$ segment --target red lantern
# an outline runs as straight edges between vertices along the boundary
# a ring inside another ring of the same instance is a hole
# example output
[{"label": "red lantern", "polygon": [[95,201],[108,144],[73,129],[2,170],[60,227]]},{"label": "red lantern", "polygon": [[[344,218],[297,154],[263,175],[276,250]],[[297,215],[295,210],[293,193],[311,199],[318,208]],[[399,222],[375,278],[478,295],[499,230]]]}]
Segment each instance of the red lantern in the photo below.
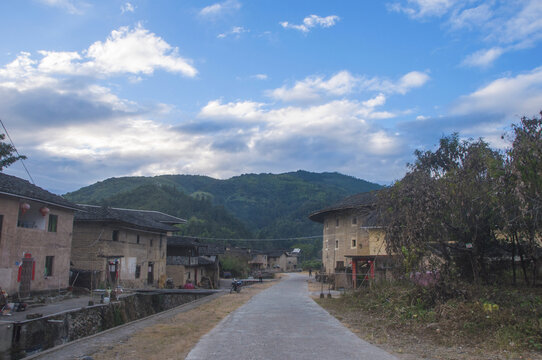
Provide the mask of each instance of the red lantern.
[{"label": "red lantern", "polygon": [[20,206],[21,211],[23,215],[30,209],[30,204],[26,203],[22,203]]},{"label": "red lantern", "polygon": [[50,211],[50,209],[46,207],[42,207],[41,209],[40,207],[40,213],[43,215],[41,216],[46,216]]}]

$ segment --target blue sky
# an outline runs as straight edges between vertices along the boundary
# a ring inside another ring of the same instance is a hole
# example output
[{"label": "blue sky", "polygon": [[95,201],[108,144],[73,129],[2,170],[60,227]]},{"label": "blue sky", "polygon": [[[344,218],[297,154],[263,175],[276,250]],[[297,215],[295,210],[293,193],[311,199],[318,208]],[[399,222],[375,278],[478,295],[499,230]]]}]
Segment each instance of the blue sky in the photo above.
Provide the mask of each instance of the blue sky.
[{"label": "blue sky", "polygon": [[[500,136],[523,116],[535,116],[542,108],[542,2],[538,0],[504,1],[449,0],[329,1],[228,0],[222,1],[150,1],[21,0],[1,2],[0,43],[0,115],[20,153],[28,156],[26,164],[37,185],[61,194],[107,178],[132,175],[195,174],[226,178],[246,173],[277,173],[301,169],[318,172],[334,171],[381,183],[389,183],[402,177],[415,149],[432,149],[441,137],[457,131],[463,138],[483,138],[498,149],[508,146]],[[21,164],[15,164],[5,172],[27,178]]]}]

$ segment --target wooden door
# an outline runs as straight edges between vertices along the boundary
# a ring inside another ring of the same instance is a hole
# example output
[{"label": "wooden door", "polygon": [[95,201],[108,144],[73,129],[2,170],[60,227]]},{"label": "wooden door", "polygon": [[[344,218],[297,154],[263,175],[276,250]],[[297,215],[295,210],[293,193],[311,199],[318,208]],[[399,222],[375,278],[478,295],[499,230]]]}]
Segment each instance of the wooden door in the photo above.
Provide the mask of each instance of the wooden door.
[{"label": "wooden door", "polygon": [[24,298],[25,297],[29,297],[31,288],[31,282],[33,278],[34,263],[34,259],[26,254],[24,258],[22,259],[22,263],[20,271],[20,278],[19,295]]}]

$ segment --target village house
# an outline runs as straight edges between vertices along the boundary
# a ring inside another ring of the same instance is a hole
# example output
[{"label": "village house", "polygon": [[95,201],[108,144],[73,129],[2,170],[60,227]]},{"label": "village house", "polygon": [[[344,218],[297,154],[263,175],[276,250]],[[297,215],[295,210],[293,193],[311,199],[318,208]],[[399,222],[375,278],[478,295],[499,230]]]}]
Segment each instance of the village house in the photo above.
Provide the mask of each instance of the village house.
[{"label": "village house", "polygon": [[248,261],[250,268],[252,272],[257,271],[265,270],[269,267],[268,262],[268,255],[265,253],[259,250],[252,250],[252,258]]},{"label": "village house", "polygon": [[293,271],[297,269],[298,261],[298,257],[299,249],[295,249],[290,252],[286,250],[273,250],[267,252],[267,269],[278,270],[285,272]]},{"label": "village house", "polygon": [[345,287],[358,286],[365,280],[390,278],[393,259],[387,253],[385,243],[385,233],[375,209],[376,192],[369,192],[354,195],[346,198],[333,206],[314,212],[308,218],[323,225],[322,262],[325,273],[333,278],[337,287]]},{"label": "village house", "polygon": [[224,254],[224,248],[217,244],[201,243],[195,239],[176,236],[172,236],[167,238],[167,246],[166,271],[168,279],[171,279],[174,287],[183,287],[188,281],[196,286],[207,288],[219,288],[219,275],[220,271],[219,262],[219,255]]},{"label": "village house", "polygon": [[12,176],[0,173],[0,287],[11,295],[17,294],[22,297],[27,297],[32,293],[63,289],[68,287],[70,264],[70,250],[72,241],[73,219],[77,206],[58,196],[36,186],[25,180]]},{"label": "village house", "polygon": [[121,285],[130,288],[153,287],[164,287],[166,279],[166,261],[167,235],[179,230],[171,225],[186,223],[186,220],[155,211],[138,210],[95,206],[91,205],[78,205],[85,211],[79,211],[75,214],[71,257],[73,265],[73,272],[77,278],[81,276],[85,281],[80,281],[76,285],[88,287]]}]

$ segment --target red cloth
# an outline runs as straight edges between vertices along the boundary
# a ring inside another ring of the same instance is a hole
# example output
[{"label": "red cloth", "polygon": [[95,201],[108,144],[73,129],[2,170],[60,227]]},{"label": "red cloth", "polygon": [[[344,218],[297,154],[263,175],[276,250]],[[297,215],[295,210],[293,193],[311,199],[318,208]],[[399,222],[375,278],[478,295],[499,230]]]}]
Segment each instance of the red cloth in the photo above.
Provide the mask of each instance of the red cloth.
[{"label": "red cloth", "polygon": [[191,283],[187,283],[182,287],[185,289],[195,289],[194,285]]}]

